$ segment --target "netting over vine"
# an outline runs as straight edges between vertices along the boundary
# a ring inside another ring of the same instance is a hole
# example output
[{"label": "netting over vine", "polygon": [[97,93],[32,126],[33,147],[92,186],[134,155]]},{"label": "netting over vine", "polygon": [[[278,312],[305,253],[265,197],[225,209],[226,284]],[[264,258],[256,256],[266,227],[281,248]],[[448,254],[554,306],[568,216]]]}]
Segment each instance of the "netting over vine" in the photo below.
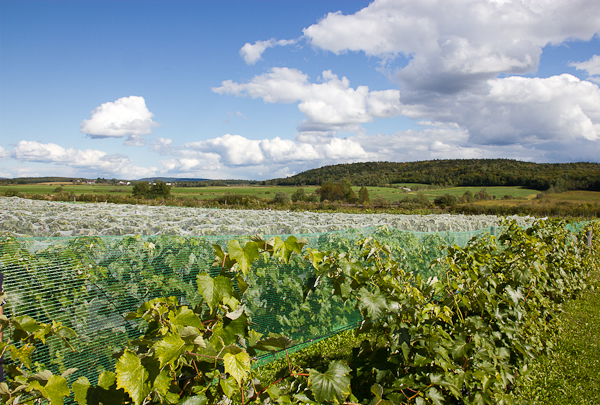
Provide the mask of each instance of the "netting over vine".
[{"label": "netting over vine", "polygon": [[[196,283],[198,272],[209,272],[216,276],[221,269],[213,266],[215,256],[213,243],[225,247],[232,236],[193,237],[157,235],[153,236],[46,238],[0,238],[0,269],[5,277],[5,290],[8,296],[4,314],[10,316],[29,316],[41,322],[59,321],[76,331],[79,336],[70,348],[64,346],[58,339],[49,341],[37,350],[35,359],[40,370],[49,369],[56,373],[74,367],[78,369],[70,378],[86,375],[91,381],[99,372],[115,368],[113,354],[118,352],[128,340],[137,338],[145,326],[126,319],[126,314],[137,309],[140,304],[158,296],[177,296],[181,304],[193,306],[201,302]],[[332,297],[330,286],[323,283],[305,299],[303,292],[312,275],[312,266],[298,258],[288,265],[259,260],[248,274],[245,306],[256,331],[265,334],[276,333],[288,336],[296,342],[293,351],[343,330],[356,327],[362,319],[353,304]],[[309,246],[324,251],[350,252],[357,249],[357,240],[371,236],[389,245],[396,258],[406,270],[416,272],[426,278],[434,275],[429,267],[430,262],[444,255],[444,246],[451,244],[464,245],[472,237],[486,233],[496,234],[496,227],[467,232],[412,232],[379,227],[295,236],[307,238]],[[263,364],[273,358],[265,356],[256,363]]]}]

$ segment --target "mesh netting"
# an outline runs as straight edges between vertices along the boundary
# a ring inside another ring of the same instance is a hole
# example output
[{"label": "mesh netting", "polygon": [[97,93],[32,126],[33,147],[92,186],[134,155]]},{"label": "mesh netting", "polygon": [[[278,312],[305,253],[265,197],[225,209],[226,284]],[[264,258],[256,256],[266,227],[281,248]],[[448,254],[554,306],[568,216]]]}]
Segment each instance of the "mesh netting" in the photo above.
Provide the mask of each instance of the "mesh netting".
[{"label": "mesh netting", "polygon": [[[78,333],[70,349],[57,339],[50,339],[36,350],[35,359],[37,367],[59,373],[73,367],[79,370],[70,376],[70,381],[84,375],[95,385],[95,377],[103,371],[114,370],[115,359],[113,355],[129,340],[139,337],[144,326],[125,318],[126,313],[137,309],[140,304],[158,296],[177,296],[182,305],[200,301],[195,279],[199,272],[208,272],[215,277],[221,269],[212,267],[215,255],[212,243],[225,247],[230,239],[249,240],[241,237],[193,237],[160,235],[150,236],[47,238],[21,238],[0,243],[0,270],[4,274],[7,299],[5,314],[10,317],[28,315],[45,324],[58,320]],[[323,282],[304,301],[303,288],[312,273],[311,265],[297,257],[288,265],[259,260],[248,274],[249,288],[245,295],[247,309],[256,331],[265,334],[272,332],[289,336],[297,342],[291,351],[297,350],[340,331],[356,327],[362,320],[352,301],[345,303],[332,295],[330,286]],[[384,227],[323,233],[296,235],[307,239],[310,247],[322,250],[358,252],[357,241],[369,235],[389,245],[404,268],[427,277],[434,275],[429,263],[445,254],[443,247],[450,244],[465,245],[470,238],[485,233],[496,234],[496,227],[467,232],[410,232]],[[263,365],[277,356],[265,354],[256,364]]]}]

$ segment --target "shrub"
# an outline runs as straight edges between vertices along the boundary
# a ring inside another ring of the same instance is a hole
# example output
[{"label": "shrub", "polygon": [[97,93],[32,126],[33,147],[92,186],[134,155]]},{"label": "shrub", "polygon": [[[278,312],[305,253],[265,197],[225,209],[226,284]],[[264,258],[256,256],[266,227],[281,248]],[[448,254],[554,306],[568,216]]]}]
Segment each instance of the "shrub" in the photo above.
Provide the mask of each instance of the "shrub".
[{"label": "shrub", "polygon": [[436,205],[442,207],[451,206],[451,207],[457,204],[457,200],[456,197],[450,194],[444,194],[443,196],[439,196],[434,199],[435,206]]},{"label": "shrub", "polygon": [[273,203],[278,204],[288,204],[291,200],[290,195],[287,193],[283,192],[280,192],[276,193],[273,199]]}]

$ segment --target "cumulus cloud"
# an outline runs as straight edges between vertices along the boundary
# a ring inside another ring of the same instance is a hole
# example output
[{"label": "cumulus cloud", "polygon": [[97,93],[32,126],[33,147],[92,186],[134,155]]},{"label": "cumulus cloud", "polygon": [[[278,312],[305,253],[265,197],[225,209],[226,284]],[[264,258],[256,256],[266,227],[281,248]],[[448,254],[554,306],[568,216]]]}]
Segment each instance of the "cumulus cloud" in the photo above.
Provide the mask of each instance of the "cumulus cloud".
[{"label": "cumulus cloud", "polygon": [[135,166],[128,157],[120,154],[108,154],[102,151],[89,149],[83,150],[71,148],[66,149],[59,145],[52,143],[42,143],[35,141],[28,141],[22,140],[17,145],[11,154],[12,158],[22,162],[34,162],[54,164],[78,169],[84,172],[103,173],[111,173],[117,177],[122,178],[133,178],[149,176],[154,174],[156,170],[154,167],[146,168]]},{"label": "cumulus cloud", "polygon": [[540,2],[534,1],[494,1],[464,0],[459,2],[438,0],[416,2],[411,0],[376,0],[367,7],[353,14],[330,13],[317,23],[304,29],[304,35],[315,47],[338,54],[349,51],[362,51],[367,55],[381,58],[388,61],[402,55],[410,59],[408,64],[399,68],[396,75],[401,84],[409,89],[442,93],[453,93],[472,88],[500,74],[520,74],[536,71],[542,50],[546,44],[559,44],[566,40],[578,39],[589,40],[600,29],[600,3],[592,0],[576,0],[567,2],[558,0]]},{"label": "cumulus cloud", "polygon": [[544,78],[532,78],[515,76],[490,80],[486,83],[487,91],[478,93],[465,93],[459,96],[440,98],[435,102],[405,106],[404,113],[414,119],[429,119],[450,125],[457,125],[468,130],[470,142],[485,145],[519,144],[530,145],[552,141],[584,139],[597,142],[600,138],[600,88],[595,84],[588,81],[583,81],[569,74]]},{"label": "cumulus cloud", "polygon": [[216,178],[229,177],[235,176],[244,178],[260,176],[262,178],[273,178],[285,173],[289,175],[318,165],[329,164],[351,161],[365,161],[375,157],[365,151],[361,145],[352,139],[342,138],[332,138],[314,145],[307,143],[279,138],[255,140],[238,135],[226,134],[220,137],[196,142],[190,142],[171,149],[169,153],[172,158],[162,162],[164,170],[173,174],[199,175]]},{"label": "cumulus cloud", "polygon": [[267,48],[271,48],[277,46],[284,46],[294,44],[296,43],[296,40],[276,40],[274,38],[264,41],[257,41],[253,44],[247,43],[240,49],[239,54],[243,57],[246,64],[251,65],[255,64],[259,60],[261,59],[262,54]]},{"label": "cumulus cloud", "polygon": [[[442,158],[500,157],[541,161],[573,160],[572,156],[600,156],[600,131],[600,89],[594,82],[600,83],[600,55],[583,62],[572,62],[571,66],[587,72],[591,77],[584,81],[567,74],[541,78],[521,76],[536,72],[544,47],[576,40],[589,40],[600,33],[600,3],[592,0],[576,0],[569,2],[558,0],[469,0],[451,1],[376,0],[355,14],[332,13],[303,30],[304,38],[315,48],[334,53],[359,52],[381,60],[380,70],[398,85],[398,89],[372,91],[362,85],[351,87],[348,79],[326,70],[314,81],[298,69],[277,67],[244,83],[227,80],[211,90],[217,93],[262,99],[266,103],[296,103],[307,119],[298,126],[295,141],[291,144],[281,142],[282,158],[291,159],[292,151],[302,158],[284,166],[291,171],[298,171],[304,162],[313,162],[309,156],[320,156],[324,165],[343,160],[348,153],[358,159],[402,161]],[[283,161],[268,152],[265,141],[237,139],[240,152],[236,152],[233,140],[218,139],[203,145],[203,150],[215,152],[223,165],[233,164],[261,166],[278,165],[283,169]],[[391,135],[367,135],[363,125],[377,119],[403,116],[413,119],[424,129],[398,132]],[[255,42],[254,62],[272,42]],[[342,139],[336,136],[340,131],[353,132],[357,135]]]},{"label": "cumulus cloud", "polygon": [[322,83],[311,83],[308,76],[299,70],[285,67],[274,67],[269,72],[255,77],[248,83],[237,83],[230,80],[223,81],[220,87],[216,87],[212,89],[215,93],[256,98],[261,98],[268,103],[290,103],[299,102],[298,109],[306,115],[307,120],[298,130],[323,131],[353,128],[360,124],[370,122],[375,118],[392,117],[401,114],[400,95],[399,90],[374,91],[370,92],[368,86],[359,86],[355,89],[350,86],[349,80],[345,77],[340,78],[330,70],[322,71]]},{"label": "cumulus cloud", "polygon": [[392,134],[362,134],[346,138],[321,138],[316,144],[277,138],[257,140],[248,139],[239,135],[226,135],[205,141],[194,142],[173,147],[170,153],[171,158],[162,162],[163,170],[173,175],[213,178],[243,178],[266,179],[287,176],[319,166],[341,163],[364,161],[410,161],[455,158],[509,158],[527,161],[556,162],[573,160],[574,156],[594,157],[600,153],[600,144],[583,138],[572,140],[552,140],[533,145],[524,143],[506,144],[473,144],[467,129],[435,124],[434,126],[420,130],[399,131]]},{"label": "cumulus cloud", "polygon": [[219,155],[219,161],[228,166],[248,166],[272,163],[314,161],[326,159],[359,159],[368,157],[366,153],[357,143],[347,139],[333,138],[324,144],[314,145],[287,140],[276,137],[274,139],[252,140],[239,135],[226,134],[220,137],[203,141],[187,143],[183,145],[183,149]]},{"label": "cumulus cloud", "polygon": [[131,146],[145,146],[146,144],[146,140],[147,139],[142,136],[138,135],[129,135],[125,141],[123,143],[124,145]]},{"label": "cumulus cloud", "polygon": [[589,76],[591,76],[590,80],[596,81],[600,80],[600,55],[595,55],[590,59],[583,62],[573,62],[568,65],[577,68],[575,69],[586,71]]},{"label": "cumulus cloud", "polygon": [[93,110],[91,118],[81,122],[80,127],[80,132],[84,133],[93,138],[119,137],[129,136],[125,143],[129,145],[139,146],[146,143],[140,141],[142,135],[148,135],[152,133],[152,129],[160,125],[151,119],[155,116],[148,109],[144,98],[139,96],[130,96],[121,98],[113,102],[104,103]]},{"label": "cumulus cloud", "polygon": [[7,151],[1,146],[0,147],[0,159],[5,158],[10,156],[10,153]]},{"label": "cumulus cloud", "polygon": [[162,155],[167,155],[173,148],[173,140],[169,138],[165,138],[159,137],[154,140],[151,146],[151,150]]}]

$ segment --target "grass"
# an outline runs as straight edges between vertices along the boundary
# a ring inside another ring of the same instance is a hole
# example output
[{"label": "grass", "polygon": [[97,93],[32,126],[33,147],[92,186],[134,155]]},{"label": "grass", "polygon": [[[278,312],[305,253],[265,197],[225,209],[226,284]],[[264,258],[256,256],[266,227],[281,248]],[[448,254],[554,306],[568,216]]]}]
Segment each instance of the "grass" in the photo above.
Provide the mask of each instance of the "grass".
[{"label": "grass", "polygon": [[[517,187],[499,186],[497,187],[485,187],[489,195],[496,196],[496,202],[506,195],[512,196],[516,198],[526,198],[524,199],[534,198],[540,191]],[[449,194],[459,197],[463,195],[466,191],[470,191],[473,194],[478,193],[483,187],[453,187],[453,188],[421,191],[427,196],[430,201],[433,201],[436,197]],[[416,192],[412,192],[408,194],[416,194]]]},{"label": "grass", "polygon": [[595,202],[600,201],[600,192],[594,191],[588,191],[579,190],[575,191],[570,191],[558,193],[547,194],[541,199],[556,202],[575,202],[579,203],[584,202]]},{"label": "grass", "polygon": [[600,404],[600,272],[596,271],[592,276],[592,283],[596,285],[594,289],[586,292],[579,298],[566,304],[563,313],[559,315],[557,322],[558,330],[554,349],[550,355],[538,359],[533,365],[526,385],[523,400],[529,400],[536,404],[553,404],[569,405]]}]

